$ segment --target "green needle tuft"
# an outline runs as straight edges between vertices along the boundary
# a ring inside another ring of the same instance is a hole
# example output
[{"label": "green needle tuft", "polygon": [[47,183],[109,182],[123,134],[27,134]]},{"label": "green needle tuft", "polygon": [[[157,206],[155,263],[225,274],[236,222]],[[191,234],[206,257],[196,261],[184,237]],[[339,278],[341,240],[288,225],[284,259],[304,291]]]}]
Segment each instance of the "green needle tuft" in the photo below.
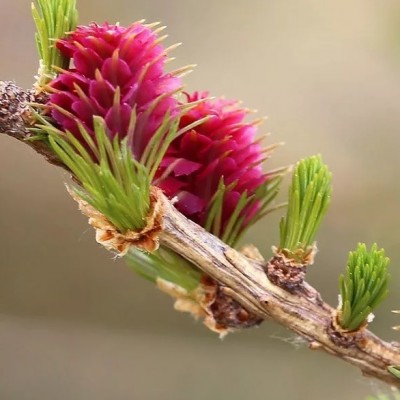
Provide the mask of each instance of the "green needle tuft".
[{"label": "green needle tuft", "polygon": [[36,42],[40,58],[40,65],[36,84],[38,88],[42,88],[53,79],[54,79],[60,69],[66,69],[69,65],[69,59],[62,55],[55,46],[55,42],[76,28],[78,17],[78,13],[76,7],[76,0],[36,0],[37,7],[32,2],[32,15],[37,29],[36,38]]},{"label": "green needle tuft", "polygon": [[[237,184],[237,180],[229,185],[225,185],[223,177],[220,179],[218,188],[210,202],[207,208],[207,218],[205,222],[204,228],[216,236],[221,238],[228,245],[234,247],[247,231],[249,227],[271,212],[283,206],[282,204],[270,207],[279,190],[283,175],[287,172],[287,168],[282,168],[270,173],[269,179],[263,184],[251,196],[246,190],[242,193],[234,209],[227,220],[227,223],[223,230],[222,221],[224,200],[235,187]],[[255,206],[257,204],[257,210],[250,222],[246,220],[246,216],[244,210]]]},{"label": "green needle tuft", "polygon": [[116,135],[113,141],[107,136],[105,122],[101,117],[94,116],[94,122],[95,138],[91,137],[87,131],[81,125],[81,134],[85,141],[86,147],[69,132],[63,132],[49,125],[42,125],[38,127],[47,133],[49,144],[60,159],[71,171],[81,186],[74,187],[75,193],[101,213],[122,233],[130,230],[139,231],[146,225],[146,218],[149,212],[150,204],[150,182],[148,168],[135,160],[129,147],[127,138],[122,140]]},{"label": "green needle tuft", "polygon": [[366,322],[369,315],[382,301],[388,295],[388,282],[390,277],[388,270],[389,258],[385,257],[384,249],[379,249],[375,243],[372,247],[370,251],[368,251],[365,244],[358,244],[356,251],[350,252],[346,272],[340,276],[340,283],[341,303],[338,316],[338,322],[342,328],[349,331],[353,331],[358,329]]},{"label": "green needle tuft", "polygon": [[282,218],[280,226],[280,249],[293,256],[298,255],[305,255],[314,241],[315,236],[330,203],[331,187],[331,173],[328,168],[322,161],[321,156],[313,156],[302,160],[297,164],[294,171],[291,185],[289,189],[289,199],[286,217]]},{"label": "green needle tuft", "polygon": [[144,252],[138,249],[131,249],[125,257],[130,267],[137,273],[151,282],[156,283],[157,279],[162,279],[172,283],[190,292],[196,289],[200,284],[202,275],[201,271],[194,267],[191,263],[169,249],[164,248],[160,248],[152,253]]}]

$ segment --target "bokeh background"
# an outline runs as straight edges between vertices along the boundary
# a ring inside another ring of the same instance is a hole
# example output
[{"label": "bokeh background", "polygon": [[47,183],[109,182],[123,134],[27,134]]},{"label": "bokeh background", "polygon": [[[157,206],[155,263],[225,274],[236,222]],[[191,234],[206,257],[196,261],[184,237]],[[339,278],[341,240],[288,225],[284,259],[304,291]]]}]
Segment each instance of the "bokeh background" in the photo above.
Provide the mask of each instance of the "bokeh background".
[{"label": "bokeh background", "polygon": [[[129,271],[122,261],[115,260],[94,242],[94,234],[64,189],[64,173],[48,165],[27,147],[7,137],[1,137],[0,149],[0,400],[86,399],[195,400],[205,399],[334,399],[349,400],[360,399],[380,389],[376,383],[361,377],[356,369],[322,353],[312,352],[287,330],[269,322],[256,329],[231,335],[222,341],[188,316],[173,311],[172,300]],[[400,234],[400,134],[400,2],[396,0],[254,0],[248,1],[216,0],[115,0],[111,1],[79,0],[80,23],[105,20],[125,24],[143,18],[168,24],[169,44],[184,42],[175,53],[177,60],[172,67],[197,63],[196,71],[186,78],[188,90],[207,89],[213,94],[244,100],[245,105],[269,117],[261,131],[272,132],[268,142],[287,142],[268,163],[267,168],[290,164],[307,155],[321,153],[334,173],[334,194],[331,207],[318,237],[319,251],[316,264],[309,270],[309,279],[330,303],[337,304],[338,275],[344,269],[348,251],[359,241],[378,242],[392,259],[392,283],[390,297],[378,311],[372,329],[389,340],[397,338],[390,327],[400,321],[390,310],[400,306],[399,286]],[[30,15],[30,0],[0,0],[0,79],[15,79],[21,86],[30,87],[37,68],[37,56],[33,38],[34,28]],[[256,244],[269,257],[271,245],[277,242],[278,213],[254,228],[246,239]]]}]

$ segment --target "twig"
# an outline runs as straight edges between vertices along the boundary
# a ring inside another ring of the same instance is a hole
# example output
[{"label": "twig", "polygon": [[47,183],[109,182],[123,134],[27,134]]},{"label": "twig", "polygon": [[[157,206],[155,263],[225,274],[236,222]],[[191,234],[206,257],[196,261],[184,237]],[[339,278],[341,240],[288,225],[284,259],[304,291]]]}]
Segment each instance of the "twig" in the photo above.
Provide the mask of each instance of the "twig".
[{"label": "twig", "polygon": [[[387,383],[400,387],[400,381],[388,372],[387,366],[400,364],[400,348],[398,343],[387,343],[368,331],[365,327],[355,332],[344,332],[336,323],[336,314],[334,309],[323,301],[319,293],[304,281],[295,291],[289,292],[271,283],[264,272],[267,267],[266,263],[250,259],[231,248],[196,224],[186,218],[174,208],[166,197],[161,194],[164,210],[164,229],[160,236],[160,242],[190,261],[221,284],[222,290],[241,304],[249,311],[262,318],[271,318],[307,340],[311,349],[321,349],[359,367],[364,375],[376,378]],[[10,82],[0,82],[0,133],[6,134],[28,144],[47,159],[50,163],[59,166],[63,166],[43,143],[28,140],[32,135],[29,129],[29,110],[25,102],[39,101],[32,91],[24,91]]]},{"label": "twig", "polygon": [[388,365],[398,365],[400,361],[400,344],[384,342],[365,328],[353,333],[341,332],[336,323],[336,314],[334,309],[323,301],[319,293],[307,283],[303,283],[301,289],[294,293],[290,293],[271,283],[266,276],[263,263],[250,260],[215,237],[196,224],[187,219],[172,206],[165,197],[164,202],[165,211],[164,230],[160,237],[161,242],[193,263],[225,287],[226,292],[250,311],[263,318],[270,318],[298,334],[307,340],[311,349],[321,349],[359,367],[364,375],[377,378],[387,383],[400,387],[400,381],[387,371]]},{"label": "twig", "polygon": [[49,163],[66,169],[65,165],[57,157],[42,141],[31,140],[36,135],[30,130],[32,121],[33,121],[29,104],[34,102],[39,103],[43,103],[47,100],[45,94],[37,94],[32,90],[26,91],[14,84],[16,83],[9,81],[0,81],[0,134],[5,134],[26,143],[45,158]]}]

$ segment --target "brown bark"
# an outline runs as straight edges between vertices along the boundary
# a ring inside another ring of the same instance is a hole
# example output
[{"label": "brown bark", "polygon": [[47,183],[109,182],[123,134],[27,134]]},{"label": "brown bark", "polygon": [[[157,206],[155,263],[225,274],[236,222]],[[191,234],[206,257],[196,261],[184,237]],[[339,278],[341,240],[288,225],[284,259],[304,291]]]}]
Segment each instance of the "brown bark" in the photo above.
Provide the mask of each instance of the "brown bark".
[{"label": "brown bark", "polygon": [[32,114],[29,105],[31,103],[44,103],[46,99],[46,94],[37,94],[32,90],[26,91],[17,86],[12,81],[0,82],[0,134],[5,134],[18,140],[23,141],[44,157],[49,163],[67,169],[64,165],[52,151],[48,147],[44,142],[32,140],[35,135],[31,130],[33,121]]}]

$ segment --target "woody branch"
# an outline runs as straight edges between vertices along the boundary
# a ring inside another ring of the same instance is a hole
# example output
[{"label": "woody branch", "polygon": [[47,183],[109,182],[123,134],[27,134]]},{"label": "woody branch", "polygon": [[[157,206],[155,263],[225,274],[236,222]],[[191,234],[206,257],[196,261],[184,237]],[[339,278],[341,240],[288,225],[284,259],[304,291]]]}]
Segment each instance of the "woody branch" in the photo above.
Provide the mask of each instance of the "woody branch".
[{"label": "woody branch", "polygon": [[[274,320],[305,339],[311,349],[320,349],[360,368],[364,375],[376,378],[387,383],[400,387],[400,381],[388,372],[387,367],[400,364],[400,345],[396,343],[388,343],[377,337],[364,327],[354,332],[345,332],[336,322],[336,310],[323,301],[318,291],[302,280],[293,290],[287,290],[272,283],[265,272],[281,268],[280,264],[271,260],[267,262],[250,258],[231,248],[196,224],[190,221],[175,209],[168,199],[160,194],[163,207],[163,229],[159,238],[161,243],[187,259],[218,282],[226,295],[230,296],[240,303],[243,307],[261,318]],[[25,91],[11,82],[0,82],[0,134],[4,134],[26,143],[45,158],[49,163],[66,168],[43,142],[30,141],[31,135],[29,128],[29,109],[27,102],[44,102],[43,95],[36,95],[31,91]]]}]

